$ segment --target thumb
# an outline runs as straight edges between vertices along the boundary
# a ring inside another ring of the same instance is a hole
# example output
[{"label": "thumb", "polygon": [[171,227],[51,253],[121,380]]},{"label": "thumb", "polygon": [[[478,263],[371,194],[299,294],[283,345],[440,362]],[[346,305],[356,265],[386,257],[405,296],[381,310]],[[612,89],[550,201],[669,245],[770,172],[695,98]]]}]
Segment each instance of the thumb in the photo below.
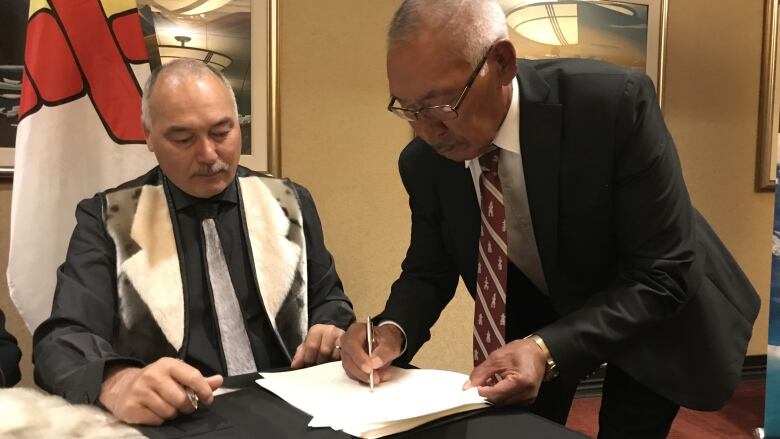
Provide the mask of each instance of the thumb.
[{"label": "thumb", "polygon": [[473,369],[470,375],[468,380],[464,383],[463,390],[473,387],[484,386],[487,382],[488,378],[492,377],[495,373],[494,368],[490,359],[488,359]]},{"label": "thumb", "polygon": [[222,384],[224,379],[221,375],[214,375],[205,378],[208,385],[209,385],[212,390],[215,390],[219,388]]}]

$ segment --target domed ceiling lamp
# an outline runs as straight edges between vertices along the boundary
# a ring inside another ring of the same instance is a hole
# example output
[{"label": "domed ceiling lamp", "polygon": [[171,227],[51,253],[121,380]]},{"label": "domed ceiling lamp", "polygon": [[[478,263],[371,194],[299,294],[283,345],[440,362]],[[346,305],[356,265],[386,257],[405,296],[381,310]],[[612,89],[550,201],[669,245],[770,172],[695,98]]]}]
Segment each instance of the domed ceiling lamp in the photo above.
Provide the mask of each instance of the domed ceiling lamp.
[{"label": "domed ceiling lamp", "polygon": [[174,39],[180,42],[181,46],[171,45],[159,45],[160,60],[162,64],[166,64],[177,58],[184,58],[200,60],[220,71],[224,70],[232,63],[232,59],[228,56],[219,52],[193,47],[186,46],[185,43],[191,42],[191,37],[185,36],[174,36]]},{"label": "domed ceiling lamp", "polygon": [[576,3],[561,3],[549,1],[526,2],[510,10],[507,14],[507,24],[525,38],[545,45],[566,46],[578,44],[578,16]]},{"label": "domed ceiling lamp", "polygon": [[197,15],[206,13],[222,7],[229,3],[233,0],[148,0],[149,4],[161,10],[166,13],[182,15]]}]

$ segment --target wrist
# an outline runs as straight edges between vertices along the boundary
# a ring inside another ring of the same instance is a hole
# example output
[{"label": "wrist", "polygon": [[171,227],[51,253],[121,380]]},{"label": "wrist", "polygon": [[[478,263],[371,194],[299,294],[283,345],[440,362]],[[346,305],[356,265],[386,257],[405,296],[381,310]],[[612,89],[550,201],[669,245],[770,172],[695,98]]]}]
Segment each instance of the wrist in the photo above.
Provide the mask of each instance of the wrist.
[{"label": "wrist", "polygon": [[404,343],[404,337],[401,331],[397,326],[393,325],[383,325],[385,329],[390,334],[392,341],[393,339],[394,344],[398,346],[399,350],[401,349]]},{"label": "wrist", "polygon": [[115,399],[123,393],[124,382],[133,374],[141,369],[125,365],[112,365],[107,367],[104,372],[104,377],[98,399],[101,405],[113,413],[114,411]]},{"label": "wrist", "polygon": [[544,356],[545,364],[545,372],[543,381],[547,382],[557,377],[559,372],[558,369],[557,364],[545,342],[541,337],[535,334],[524,337],[533,341],[539,348]]},{"label": "wrist", "polygon": [[381,326],[385,326],[390,327],[395,329],[392,332],[394,340],[398,342],[399,351],[401,355],[406,351],[407,345],[406,336],[405,332],[401,326],[397,323],[390,320],[386,320],[381,322],[376,325],[377,327]]}]

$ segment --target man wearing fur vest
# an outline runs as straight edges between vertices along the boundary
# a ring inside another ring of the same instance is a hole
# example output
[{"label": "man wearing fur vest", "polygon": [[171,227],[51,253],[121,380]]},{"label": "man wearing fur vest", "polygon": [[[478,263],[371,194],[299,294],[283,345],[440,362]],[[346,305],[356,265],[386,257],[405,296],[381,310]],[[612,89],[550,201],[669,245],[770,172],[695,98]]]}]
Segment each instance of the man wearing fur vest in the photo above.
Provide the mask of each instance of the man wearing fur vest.
[{"label": "man wearing fur vest", "polygon": [[203,404],[210,404],[225,375],[236,375],[285,366],[296,368],[339,359],[338,339],[355,317],[324,241],[320,221],[308,190],[288,180],[278,179],[239,166],[241,139],[234,93],[223,76],[199,61],[177,60],[154,72],[144,88],[142,112],[146,142],[160,164],[146,174],[79,203],[76,212],[77,224],[70,241],[66,260],[58,270],[52,314],[34,333],[35,380],[42,388],[78,403],[100,403],[124,422],[157,425],[180,414],[195,411],[194,396]]}]

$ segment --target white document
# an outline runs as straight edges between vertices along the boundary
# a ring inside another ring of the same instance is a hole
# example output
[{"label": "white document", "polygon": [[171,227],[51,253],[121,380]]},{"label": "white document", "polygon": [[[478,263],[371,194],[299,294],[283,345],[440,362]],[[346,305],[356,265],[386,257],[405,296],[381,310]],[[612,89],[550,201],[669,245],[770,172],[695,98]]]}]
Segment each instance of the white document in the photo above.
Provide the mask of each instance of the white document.
[{"label": "white document", "polygon": [[480,396],[475,388],[463,391],[462,387],[468,376],[456,372],[425,369],[410,370],[391,367],[392,379],[381,383],[370,392],[368,386],[349,379],[339,361],[299,370],[275,373],[260,373],[265,379],[257,380],[258,384],[274,393],[292,405],[312,416],[309,427],[329,427],[362,437],[377,437],[407,430],[421,424],[450,414],[487,407],[488,403]]}]

